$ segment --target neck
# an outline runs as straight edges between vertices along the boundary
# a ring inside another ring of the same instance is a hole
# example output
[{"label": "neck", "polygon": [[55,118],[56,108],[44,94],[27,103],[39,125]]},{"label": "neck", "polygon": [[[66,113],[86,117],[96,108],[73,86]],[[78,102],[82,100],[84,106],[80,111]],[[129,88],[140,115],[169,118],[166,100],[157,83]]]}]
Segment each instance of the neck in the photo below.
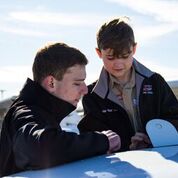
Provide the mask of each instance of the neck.
[{"label": "neck", "polygon": [[123,84],[123,86],[129,82],[131,78],[132,70],[133,69],[129,70],[123,77],[118,77],[117,79],[122,86]]}]

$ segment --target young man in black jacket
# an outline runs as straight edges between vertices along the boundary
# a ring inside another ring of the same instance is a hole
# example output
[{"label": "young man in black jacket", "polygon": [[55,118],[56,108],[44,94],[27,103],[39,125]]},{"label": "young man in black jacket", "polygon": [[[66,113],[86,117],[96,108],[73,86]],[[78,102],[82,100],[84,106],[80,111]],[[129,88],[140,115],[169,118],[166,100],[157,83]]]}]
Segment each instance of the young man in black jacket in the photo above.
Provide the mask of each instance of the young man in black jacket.
[{"label": "young man in black jacket", "polygon": [[157,118],[167,119],[173,123],[178,125],[178,101],[168,85],[162,77],[157,73],[151,71],[140,63],[133,57],[136,51],[137,45],[134,38],[134,33],[132,28],[125,20],[127,18],[117,18],[119,19],[114,19],[109,22],[102,25],[97,35],[97,41],[98,47],[96,51],[98,55],[102,60],[104,65],[99,78],[96,82],[88,86],[89,93],[83,97],[84,117],[79,123],[78,127],[81,132],[96,130],[100,131],[110,129],[119,134],[121,138],[121,147],[120,151],[124,150],[144,148],[150,146],[150,141],[145,131],[145,125],[150,119]]},{"label": "young man in black jacket", "polygon": [[3,122],[0,143],[0,176],[6,175],[25,170],[46,168],[57,165],[88,157],[115,151],[120,148],[120,137],[115,133],[110,130],[101,132],[90,132],[80,135],[63,131],[59,125],[62,119],[74,110],[81,97],[87,93],[87,88],[84,82],[86,77],[85,66],[87,63],[87,59],[79,50],[62,43],[56,43],[45,46],[37,52],[33,65],[33,75],[34,81],[28,78],[18,97],[12,105],[7,113]]}]

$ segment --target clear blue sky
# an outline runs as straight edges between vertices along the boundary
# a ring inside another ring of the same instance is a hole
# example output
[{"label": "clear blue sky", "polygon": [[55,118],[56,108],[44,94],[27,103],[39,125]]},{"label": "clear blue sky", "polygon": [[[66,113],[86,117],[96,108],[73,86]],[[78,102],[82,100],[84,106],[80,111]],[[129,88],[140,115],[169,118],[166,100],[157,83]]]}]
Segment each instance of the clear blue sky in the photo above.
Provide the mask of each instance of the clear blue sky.
[{"label": "clear blue sky", "polygon": [[30,0],[26,1],[22,0],[3,0],[0,6],[0,90],[5,90],[3,97],[4,99],[13,95],[17,95],[22,87],[27,77],[32,77],[31,68],[35,54],[38,48],[49,42],[61,41],[78,48],[86,55],[89,60],[89,64],[87,67],[87,78],[86,82],[89,83],[97,78],[102,67],[102,63],[95,53],[96,41],[96,33],[99,27],[106,21],[119,16],[129,16],[131,20],[131,24],[135,32],[136,40],[138,44],[135,57],[141,62],[154,71],[158,72],[167,80],[178,80],[178,60],[177,56],[178,52],[178,0],[89,0]]}]

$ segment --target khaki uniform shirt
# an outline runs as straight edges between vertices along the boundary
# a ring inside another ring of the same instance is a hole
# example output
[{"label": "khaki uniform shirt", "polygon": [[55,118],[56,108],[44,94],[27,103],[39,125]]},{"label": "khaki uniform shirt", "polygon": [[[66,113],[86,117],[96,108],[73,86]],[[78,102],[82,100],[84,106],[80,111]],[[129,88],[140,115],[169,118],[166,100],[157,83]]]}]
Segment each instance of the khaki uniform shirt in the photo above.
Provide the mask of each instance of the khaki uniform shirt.
[{"label": "khaki uniform shirt", "polygon": [[112,90],[116,95],[118,97],[119,103],[126,111],[128,114],[132,125],[135,131],[137,131],[141,129],[140,126],[140,121],[138,117],[138,114],[136,104],[136,95],[135,78],[135,70],[133,67],[132,69],[129,81],[125,84],[124,85],[117,80],[114,76],[110,75],[110,85]]}]

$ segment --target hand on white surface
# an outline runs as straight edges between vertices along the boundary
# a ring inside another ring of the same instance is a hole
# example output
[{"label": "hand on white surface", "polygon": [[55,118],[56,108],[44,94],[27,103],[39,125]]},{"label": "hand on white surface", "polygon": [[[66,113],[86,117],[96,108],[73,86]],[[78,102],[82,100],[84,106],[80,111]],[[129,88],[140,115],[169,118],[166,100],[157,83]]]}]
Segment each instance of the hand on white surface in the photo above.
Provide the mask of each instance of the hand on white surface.
[{"label": "hand on white surface", "polygon": [[136,132],[134,136],[131,137],[131,143],[129,147],[131,151],[132,150],[141,149],[149,147],[149,146],[151,143],[150,139],[149,138],[146,134],[140,132]]},{"label": "hand on white surface", "polygon": [[106,135],[108,137],[109,143],[109,149],[107,153],[109,154],[113,152],[118,151],[121,147],[121,141],[120,136],[111,130],[106,130],[108,131],[102,131],[102,133]]}]

